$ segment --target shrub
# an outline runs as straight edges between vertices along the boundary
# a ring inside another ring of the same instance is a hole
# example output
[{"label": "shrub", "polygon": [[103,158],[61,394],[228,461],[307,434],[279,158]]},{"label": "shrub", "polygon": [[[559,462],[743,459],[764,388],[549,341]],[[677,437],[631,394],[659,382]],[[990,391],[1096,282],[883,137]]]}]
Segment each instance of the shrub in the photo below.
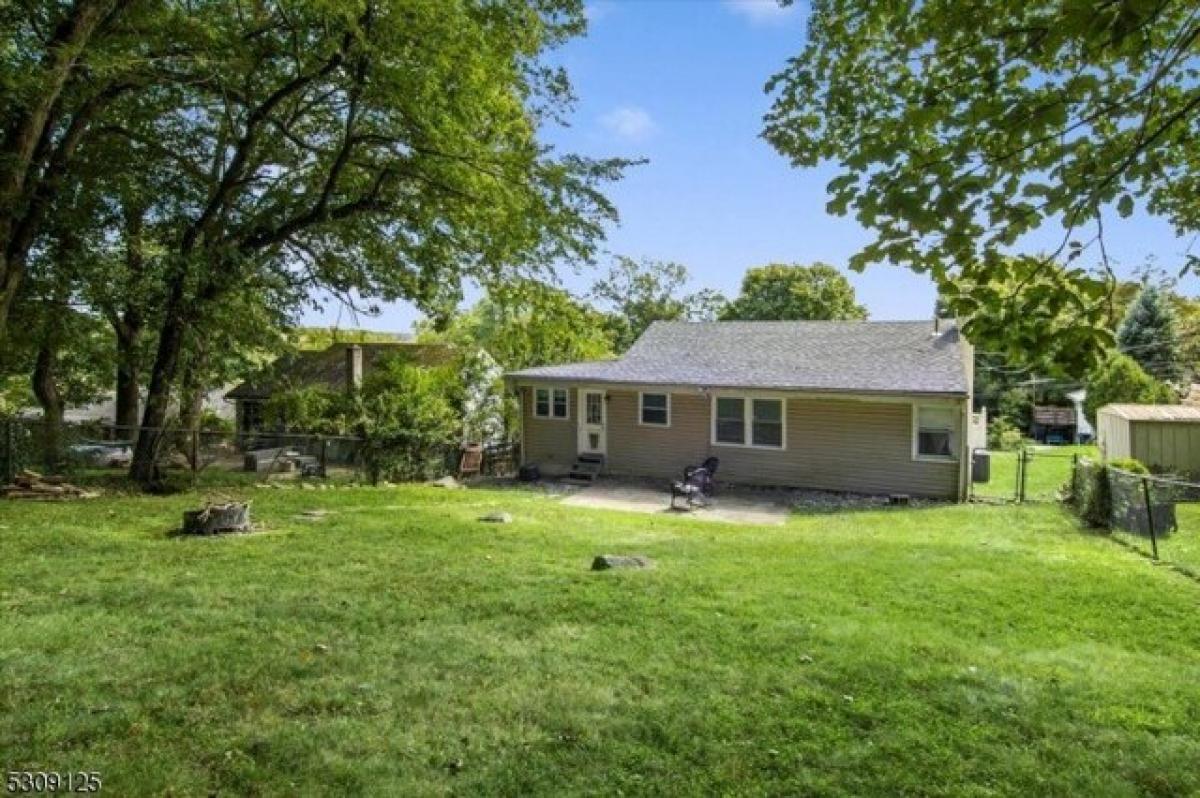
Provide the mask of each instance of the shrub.
[{"label": "shrub", "polygon": [[1119,458],[1108,461],[1107,465],[1112,468],[1130,473],[1143,475],[1152,473],[1147,467],[1135,458]]},{"label": "shrub", "polygon": [[1023,436],[1020,430],[1005,418],[1001,417],[990,422],[988,429],[988,444],[990,450],[1012,451],[1020,447]]}]

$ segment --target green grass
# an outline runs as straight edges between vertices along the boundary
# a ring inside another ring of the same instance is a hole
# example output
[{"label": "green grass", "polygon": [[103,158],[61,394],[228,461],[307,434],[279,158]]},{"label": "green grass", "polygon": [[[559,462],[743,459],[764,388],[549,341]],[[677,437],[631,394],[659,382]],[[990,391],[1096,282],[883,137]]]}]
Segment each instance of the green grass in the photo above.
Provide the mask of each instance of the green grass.
[{"label": "green grass", "polygon": [[[1180,795],[1200,793],[1200,584],[1108,540],[1082,531],[1056,505],[958,506],[798,517],[777,528],[567,508],[533,493],[493,490],[406,489],[249,490],[262,533],[203,540],[166,535],[195,497],[105,498],[82,504],[0,504],[0,768],[99,770],[115,795],[567,794],[1046,795]],[[648,554],[659,562],[653,571],[591,573],[589,559],[601,552]],[[516,522],[498,527],[474,520],[493,508],[510,511]],[[331,511],[323,521],[298,520],[297,513],[317,506]]]},{"label": "green grass", "polygon": [[[1098,448],[1088,445],[1041,446],[1031,443],[1026,478],[1026,500],[1049,501],[1057,500],[1060,489],[1070,480],[1074,454],[1098,459]],[[992,451],[991,456],[991,471],[989,483],[975,483],[971,488],[974,496],[982,498],[1013,500],[1016,494],[1019,452],[1013,451]]]}]

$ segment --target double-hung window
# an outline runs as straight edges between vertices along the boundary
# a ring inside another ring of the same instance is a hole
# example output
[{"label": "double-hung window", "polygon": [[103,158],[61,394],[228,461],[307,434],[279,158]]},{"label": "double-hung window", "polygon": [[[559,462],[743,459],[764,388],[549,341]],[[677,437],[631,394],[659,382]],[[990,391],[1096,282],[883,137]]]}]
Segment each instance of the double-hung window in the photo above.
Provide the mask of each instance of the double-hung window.
[{"label": "double-hung window", "polygon": [[670,425],[670,395],[665,393],[639,393],[639,419],[641,424],[647,426],[661,426],[666,427]]},{"label": "double-hung window", "polygon": [[715,444],[734,445],[782,449],[785,441],[784,400],[777,398],[765,398],[718,396],[714,402],[714,417],[713,440]]},{"label": "double-hung window", "polygon": [[915,411],[916,417],[914,427],[914,456],[926,458],[955,459],[957,448],[957,413],[953,408],[936,406],[916,406]]},{"label": "double-hung window", "polygon": [[538,418],[567,419],[569,415],[568,391],[564,388],[535,388],[534,393],[534,416]]}]

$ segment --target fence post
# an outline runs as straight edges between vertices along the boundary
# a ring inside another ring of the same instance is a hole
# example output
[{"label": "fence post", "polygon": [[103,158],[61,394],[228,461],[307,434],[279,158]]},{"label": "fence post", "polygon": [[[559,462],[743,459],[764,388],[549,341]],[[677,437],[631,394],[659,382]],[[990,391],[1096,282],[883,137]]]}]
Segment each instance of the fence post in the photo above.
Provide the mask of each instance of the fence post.
[{"label": "fence post", "polygon": [[1070,502],[1077,505],[1078,501],[1077,489],[1077,475],[1079,460],[1079,453],[1073,453],[1072,458],[1070,489]]},{"label": "fence post", "polygon": [[328,439],[323,436],[320,439],[320,475],[323,479],[328,477],[327,462],[328,464]]},{"label": "fence post", "polygon": [[1154,522],[1149,484],[1149,480],[1143,476],[1142,481],[1143,492],[1147,516],[1147,526],[1151,540],[1153,557],[1156,561],[1158,557],[1156,534]]}]

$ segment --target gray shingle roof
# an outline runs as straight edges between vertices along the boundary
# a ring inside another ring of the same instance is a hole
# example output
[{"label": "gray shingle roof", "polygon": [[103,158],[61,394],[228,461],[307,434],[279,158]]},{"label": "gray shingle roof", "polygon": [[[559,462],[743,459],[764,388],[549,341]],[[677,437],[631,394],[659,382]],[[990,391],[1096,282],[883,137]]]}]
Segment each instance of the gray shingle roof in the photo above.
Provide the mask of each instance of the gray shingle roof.
[{"label": "gray shingle roof", "polygon": [[943,322],[937,335],[931,321],[872,322],[854,321],[732,322],[654,322],[621,359],[534,368],[509,373],[510,377],[544,380],[587,381],[603,383],[649,384],[880,393],[965,394],[968,389],[961,337],[953,322]]}]

